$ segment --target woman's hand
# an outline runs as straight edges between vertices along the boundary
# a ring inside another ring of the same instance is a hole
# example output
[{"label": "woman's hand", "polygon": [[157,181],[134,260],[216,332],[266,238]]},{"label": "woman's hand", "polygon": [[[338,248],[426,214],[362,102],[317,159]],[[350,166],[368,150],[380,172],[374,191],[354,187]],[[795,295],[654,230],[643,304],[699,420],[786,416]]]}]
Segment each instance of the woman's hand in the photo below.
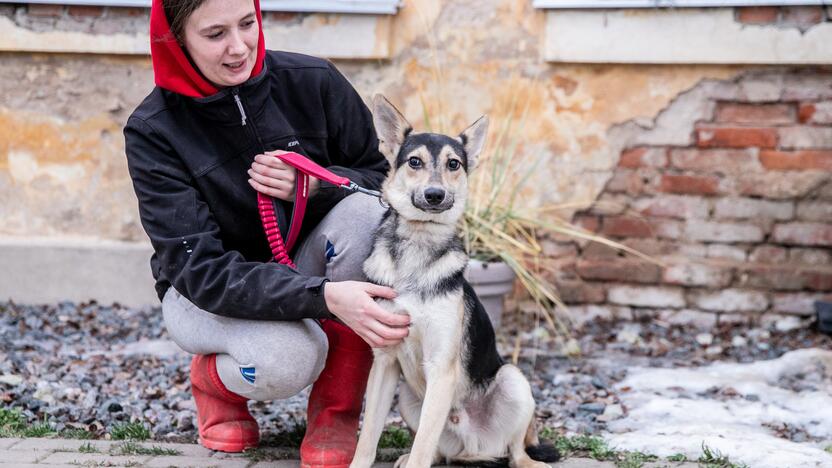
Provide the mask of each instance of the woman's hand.
[{"label": "woman's hand", "polygon": [[[255,190],[266,195],[286,201],[293,202],[295,198],[296,174],[296,169],[286,164],[274,155],[287,154],[285,151],[278,150],[255,156],[255,160],[248,172],[250,178],[248,182]],[[309,195],[310,199],[317,191],[319,186],[319,180],[310,176],[309,181]]]},{"label": "woman's hand", "polygon": [[383,309],[374,301],[373,297],[392,299],[396,297],[395,291],[390,288],[365,282],[351,281],[327,282],[324,286],[324,296],[329,310],[345,324],[354,331],[372,347],[377,348],[390,346],[400,343],[409,333],[410,319],[409,315],[391,313]]}]

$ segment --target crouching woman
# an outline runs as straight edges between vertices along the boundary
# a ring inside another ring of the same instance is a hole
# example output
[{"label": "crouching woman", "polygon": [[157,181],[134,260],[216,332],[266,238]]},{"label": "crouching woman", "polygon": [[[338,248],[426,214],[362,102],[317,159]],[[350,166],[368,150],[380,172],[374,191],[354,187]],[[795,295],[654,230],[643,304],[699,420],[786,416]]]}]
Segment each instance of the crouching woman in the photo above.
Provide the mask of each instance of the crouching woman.
[{"label": "crouching woman", "polygon": [[347,196],[342,189],[311,179],[309,203],[297,246],[291,253],[296,268],[270,261],[272,254],[258,214],[257,192],[274,197],[278,222],[284,230],[292,210],[297,173],[273,155],[286,151],[298,152],[334,172],[367,187],[379,187],[389,166],[378,151],[370,113],[346,79],[327,61],[303,55],[265,50],[258,0],[153,0],[151,14],[151,52],[156,86],[132,114],[124,130],[129,170],[138,200],[141,220],[154,248],[151,265],[168,333],[185,350],[193,354],[190,377],[197,408],[200,443],[211,449],[234,453],[259,444],[259,426],[248,410],[247,401],[285,399],[312,384],[307,413],[307,431],[300,450],[303,467],[347,467],[353,456],[361,404],[372,359],[371,347],[395,345],[407,335],[408,316],[389,314],[375,304],[373,297],[393,298],[395,291],[366,282],[361,267],[370,250],[370,240],[383,212],[376,200],[361,194]]}]

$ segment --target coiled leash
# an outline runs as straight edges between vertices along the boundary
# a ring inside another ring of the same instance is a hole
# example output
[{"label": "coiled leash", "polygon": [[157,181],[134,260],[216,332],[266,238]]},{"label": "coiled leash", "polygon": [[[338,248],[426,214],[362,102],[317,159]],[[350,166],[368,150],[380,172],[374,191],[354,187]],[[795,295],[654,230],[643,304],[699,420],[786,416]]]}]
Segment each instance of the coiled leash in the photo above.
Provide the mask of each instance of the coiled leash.
[{"label": "coiled leash", "polygon": [[289,256],[300,232],[303,217],[305,213],[309,194],[309,177],[313,176],[318,179],[353,192],[359,192],[378,197],[382,207],[381,192],[364,188],[346,178],[335,174],[298,153],[291,152],[274,156],[295,169],[297,174],[294,206],[287,236],[285,243],[278,223],[276,207],[277,200],[267,195],[258,192],[258,206],[261,219],[269,244],[272,253],[276,262],[295,268],[294,264]]}]

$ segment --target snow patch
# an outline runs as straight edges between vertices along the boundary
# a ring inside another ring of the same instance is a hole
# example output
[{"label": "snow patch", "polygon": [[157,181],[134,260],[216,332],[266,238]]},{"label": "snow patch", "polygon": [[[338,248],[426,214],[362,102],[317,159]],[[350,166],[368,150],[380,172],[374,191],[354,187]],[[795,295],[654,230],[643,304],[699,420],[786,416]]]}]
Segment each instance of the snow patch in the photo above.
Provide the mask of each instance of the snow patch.
[{"label": "snow patch", "polygon": [[[805,349],[788,352],[778,359],[747,364],[721,363],[699,368],[630,368],[627,378],[617,386],[622,402],[628,409],[627,417],[607,424],[611,433],[604,435],[610,445],[620,450],[636,450],[664,457],[683,452],[690,460],[701,456],[702,443],[730,457],[732,461],[747,464],[752,468],[813,467],[832,467],[832,454],[825,452],[824,447],[832,444],[832,351],[817,349]],[[812,442],[799,443],[777,436],[774,428],[785,425],[807,435]]]}]

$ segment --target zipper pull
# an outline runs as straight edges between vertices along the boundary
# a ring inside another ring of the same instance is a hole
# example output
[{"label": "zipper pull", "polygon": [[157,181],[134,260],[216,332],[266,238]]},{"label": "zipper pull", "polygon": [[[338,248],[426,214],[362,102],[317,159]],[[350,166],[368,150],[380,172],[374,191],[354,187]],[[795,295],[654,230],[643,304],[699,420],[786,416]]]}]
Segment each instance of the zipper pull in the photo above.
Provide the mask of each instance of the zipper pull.
[{"label": "zipper pull", "polygon": [[238,108],[241,115],[241,121],[242,127],[246,125],[247,116],[246,115],[241,101],[238,92],[237,88],[233,88],[235,89],[232,91],[235,102]]}]

